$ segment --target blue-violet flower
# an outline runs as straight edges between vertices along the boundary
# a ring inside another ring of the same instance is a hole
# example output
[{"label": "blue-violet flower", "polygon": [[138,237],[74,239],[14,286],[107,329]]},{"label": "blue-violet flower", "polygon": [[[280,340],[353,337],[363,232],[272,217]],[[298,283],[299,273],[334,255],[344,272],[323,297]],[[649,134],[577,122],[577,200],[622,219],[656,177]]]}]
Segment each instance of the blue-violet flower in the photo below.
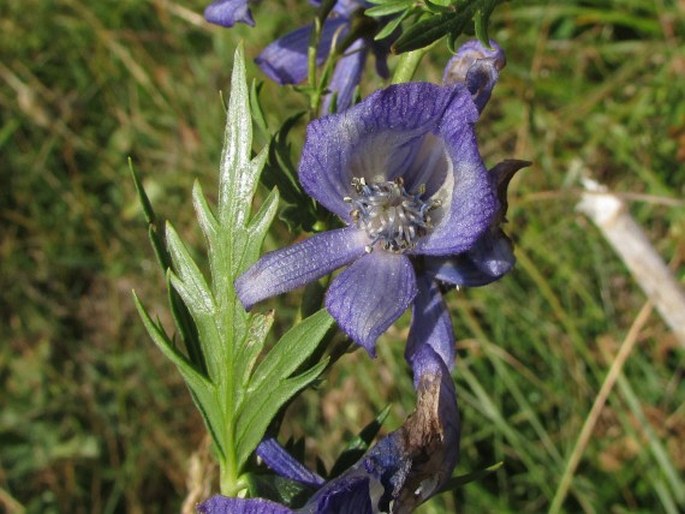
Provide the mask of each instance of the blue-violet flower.
[{"label": "blue-violet flower", "polygon": [[232,27],[236,22],[241,22],[251,26],[255,26],[255,23],[248,5],[248,0],[215,0],[205,8],[204,17],[208,22],[226,27]]},{"label": "blue-violet flower", "polygon": [[[352,105],[355,88],[360,82],[365,63],[369,53],[374,53],[376,60],[376,69],[381,78],[388,78],[389,74],[386,60],[392,40],[392,36],[381,41],[375,41],[374,36],[381,22],[361,15],[363,9],[371,5],[363,0],[338,0],[322,27],[316,60],[319,65],[327,58],[332,48],[340,48],[345,41],[348,45],[336,65],[328,87],[329,93],[324,98],[321,111],[325,113],[330,111],[333,97],[335,94],[337,111],[341,111]],[[307,78],[308,68],[308,51],[313,25],[311,24],[295,30],[278,39],[266,47],[255,60],[265,74],[279,84],[299,84]],[[205,9],[204,16],[208,22],[231,28],[237,21],[254,26],[254,21],[248,5],[249,0],[215,0]],[[319,6],[321,0],[311,0],[312,5]],[[354,32],[354,40],[346,41],[351,32]]]},{"label": "blue-violet flower", "polygon": [[[332,47],[339,48],[353,30],[356,37],[347,47],[336,65],[328,87],[330,94],[326,95],[321,112],[329,112],[332,97],[335,93],[337,112],[343,111],[352,104],[355,87],[359,84],[368,54],[374,53],[376,61],[376,70],[381,77],[388,78],[389,74],[386,60],[392,40],[374,41],[375,31],[370,27],[366,30],[360,30],[362,21],[367,25],[376,25],[376,20],[357,15],[369,4],[361,0],[338,0],[333,10],[322,26],[321,38],[317,52],[317,64],[321,64],[327,58]],[[308,49],[313,25],[308,25],[285,35],[267,46],[255,60],[265,74],[278,83],[283,84],[296,84],[306,80],[308,69]],[[312,1],[317,6],[320,1]]]},{"label": "blue-violet flower", "polygon": [[[474,126],[497,78],[497,71],[483,74],[483,69],[496,68],[501,61],[497,54],[473,61],[460,81],[442,86],[425,83],[402,83],[377,92],[347,111],[315,120],[308,126],[298,175],[305,192],[343,220],[345,227],[321,233],[283,249],[268,253],[236,281],[236,291],[246,309],[268,297],[288,291],[347,266],[332,282],[325,297],[326,308],[350,337],[374,356],[376,339],[415,301],[410,340],[442,329],[445,338],[451,335],[451,327],[435,279],[462,286],[462,278],[434,270],[458,267],[453,260],[458,255],[480,264],[490,260],[505,261],[502,267],[485,270],[496,279],[514,259],[499,243],[498,218],[503,214],[495,176],[487,171],[478,152]],[[442,355],[444,362],[450,362],[449,355]]]}]

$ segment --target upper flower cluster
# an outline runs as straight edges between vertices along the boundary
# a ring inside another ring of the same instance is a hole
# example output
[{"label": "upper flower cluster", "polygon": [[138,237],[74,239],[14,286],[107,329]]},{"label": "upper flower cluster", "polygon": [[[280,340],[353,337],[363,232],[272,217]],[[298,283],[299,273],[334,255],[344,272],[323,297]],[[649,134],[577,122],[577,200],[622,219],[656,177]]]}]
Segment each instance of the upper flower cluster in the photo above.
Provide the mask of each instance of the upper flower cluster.
[{"label": "upper flower cluster", "polygon": [[[385,79],[389,74],[386,59],[389,49],[388,39],[378,42],[373,39],[377,22],[369,18],[364,18],[365,24],[355,23],[363,17],[357,16],[369,4],[362,0],[338,0],[332,11],[324,22],[321,31],[321,37],[317,51],[317,64],[321,64],[328,56],[332,49],[342,49],[342,54],[336,65],[328,87],[330,94],[326,95],[321,112],[329,112],[334,95],[337,110],[341,111],[352,105],[355,88],[360,82],[365,63],[370,52],[375,55],[377,73]],[[307,78],[308,68],[308,52],[313,26],[311,24],[295,30],[279,38],[265,48],[255,60],[265,74],[279,84],[299,84]],[[253,26],[254,21],[248,6],[248,0],[216,0],[205,9],[205,18],[212,23],[228,27],[240,22]],[[320,5],[320,0],[312,0],[311,3],[316,6]]]},{"label": "upper flower cluster", "polygon": [[[342,220],[346,227],[321,233],[289,247],[266,254],[236,282],[237,294],[247,309],[265,298],[290,290],[347,266],[331,283],[324,304],[343,330],[373,355],[376,340],[412,302],[416,302],[412,333],[425,334],[449,323],[435,280],[457,285],[479,285],[493,280],[512,268],[513,254],[499,227],[503,214],[497,167],[492,173],[486,169],[479,154],[474,127],[504,61],[501,48],[487,49],[478,43],[467,43],[469,52],[480,46],[481,58],[471,60],[459,79],[442,86],[426,83],[409,83],[392,86],[371,95],[361,103],[341,113],[314,120],[308,127],[299,170],[299,179],[306,192]],[[451,64],[454,76],[465,59]],[[444,328],[444,337],[451,337],[451,328]],[[417,315],[417,307],[429,315]]]}]

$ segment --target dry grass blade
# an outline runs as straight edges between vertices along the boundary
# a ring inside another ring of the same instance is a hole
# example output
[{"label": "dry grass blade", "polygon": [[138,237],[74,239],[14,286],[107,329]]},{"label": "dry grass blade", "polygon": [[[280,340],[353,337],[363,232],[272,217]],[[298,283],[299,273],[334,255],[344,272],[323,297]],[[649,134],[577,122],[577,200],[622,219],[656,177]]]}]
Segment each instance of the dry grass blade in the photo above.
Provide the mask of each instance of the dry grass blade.
[{"label": "dry grass blade", "polygon": [[652,305],[648,302],[643,307],[634,321],[615,358],[597,395],[568,460],[560,482],[549,510],[550,514],[558,513],[569,490],[574,475],[589,441],[603,408],[620,374],[638,339],[638,335],[652,312]]},{"label": "dry grass blade", "polygon": [[626,210],[624,203],[616,196],[608,192],[599,183],[585,178],[584,184],[587,191],[576,208],[590,217],[619,255],[643,290],[680,342],[685,348],[685,293],[682,288],[656,251],[643,231]]}]

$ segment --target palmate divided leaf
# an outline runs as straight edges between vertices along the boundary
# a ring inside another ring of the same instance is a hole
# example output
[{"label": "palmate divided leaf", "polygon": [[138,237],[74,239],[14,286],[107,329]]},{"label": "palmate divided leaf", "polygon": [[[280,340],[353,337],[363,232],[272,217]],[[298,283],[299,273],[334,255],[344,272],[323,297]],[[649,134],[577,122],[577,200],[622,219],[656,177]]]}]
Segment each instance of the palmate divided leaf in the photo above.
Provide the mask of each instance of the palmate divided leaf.
[{"label": "palmate divided leaf", "polygon": [[[173,298],[178,294],[191,319],[185,321],[191,326],[180,335],[196,333],[202,361],[179,350],[160,324],[154,321],[136,296],[136,304],[147,331],[161,351],[174,363],[186,382],[216,445],[221,471],[221,491],[234,496],[247,486],[241,477],[243,467],[262,438],[269,424],[279,411],[296,393],[316,379],[326,366],[326,360],[302,371],[303,365],[315,350],[332,324],[332,319],[324,310],[316,313],[294,327],[257,363],[273,320],[273,313],[247,313],[236,297],[233,284],[236,277],[257,260],[262,243],[277,211],[279,196],[275,187],[266,197],[257,213],[251,216],[252,202],[268,153],[267,147],[252,158],[252,126],[242,47],[238,47],[235,56],[220,172],[218,205],[214,213],[197,182],[193,191],[193,202],[200,225],[208,246],[209,276],[205,277],[171,223],[166,226],[166,248],[161,244],[154,245],[164,251],[163,266],[171,265],[166,271]],[[154,222],[154,214],[136,176],[136,181],[149,223]]]}]

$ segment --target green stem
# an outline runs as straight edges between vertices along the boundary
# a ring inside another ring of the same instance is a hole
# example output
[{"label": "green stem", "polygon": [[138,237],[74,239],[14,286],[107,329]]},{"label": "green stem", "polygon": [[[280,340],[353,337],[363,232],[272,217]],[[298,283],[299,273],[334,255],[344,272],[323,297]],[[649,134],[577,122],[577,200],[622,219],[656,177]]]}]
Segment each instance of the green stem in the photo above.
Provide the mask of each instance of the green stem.
[{"label": "green stem", "polygon": [[248,483],[243,476],[238,475],[234,460],[232,464],[226,461],[222,460],[220,462],[220,491],[222,495],[230,497],[240,497],[244,495],[248,487]]},{"label": "green stem", "polygon": [[308,85],[312,88],[314,88],[317,81],[316,76],[316,65],[317,49],[319,44],[321,31],[321,22],[317,18],[314,22],[314,26],[312,32],[308,48]]}]

